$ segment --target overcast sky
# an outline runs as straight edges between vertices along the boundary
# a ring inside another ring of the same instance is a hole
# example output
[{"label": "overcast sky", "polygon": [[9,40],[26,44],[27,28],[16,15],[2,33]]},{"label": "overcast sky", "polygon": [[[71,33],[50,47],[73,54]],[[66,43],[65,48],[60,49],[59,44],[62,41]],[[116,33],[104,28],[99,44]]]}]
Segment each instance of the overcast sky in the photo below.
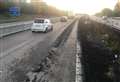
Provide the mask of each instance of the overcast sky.
[{"label": "overcast sky", "polygon": [[74,11],[76,13],[82,13],[93,14],[100,11],[104,8],[108,8],[113,9],[115,5],[117,2],[117,0],[43,0],[48,3],[46,4],[52,5],[58,8],[63,10],[67,10]]}]

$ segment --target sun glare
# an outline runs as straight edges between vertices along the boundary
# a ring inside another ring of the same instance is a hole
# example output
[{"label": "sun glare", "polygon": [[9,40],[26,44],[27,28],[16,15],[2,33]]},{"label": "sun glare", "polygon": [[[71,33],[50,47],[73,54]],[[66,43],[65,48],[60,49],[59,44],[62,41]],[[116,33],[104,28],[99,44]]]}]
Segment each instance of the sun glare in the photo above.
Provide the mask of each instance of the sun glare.
[{"label": "sun glare", "polygon": [[48,3],[46,4],[52,5],[60,9],[71,11],[75,12],[76,13],[82,13],[93,14],[100,11],[104,8],[108,8],[113,9],[117,1],[118,0],[43,0]]},{"label": "sun glare", "polygon": [[30,3],[32,1],[30,0],[26,0],[27,3]]}]

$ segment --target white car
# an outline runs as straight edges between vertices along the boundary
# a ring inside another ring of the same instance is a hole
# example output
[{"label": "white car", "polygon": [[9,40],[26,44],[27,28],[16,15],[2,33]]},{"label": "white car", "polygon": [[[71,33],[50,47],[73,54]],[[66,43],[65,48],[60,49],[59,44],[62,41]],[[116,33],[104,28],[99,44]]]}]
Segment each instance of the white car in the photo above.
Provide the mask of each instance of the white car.
[{"label": "white car", "polygon": [[102,16],[102,19],[105,20],[107,19],[107,16]]},{"label": "white car", "polygon": [[68,19],[67,16],[62,16],[60,20],[62,22],[67,22]]},{"label": "white car", "polygon": [[42,32],[46,32],[50,30],[53,30],[53,25],[49,19],[43,18],[36,18],[34,21],[33,26],[32,24],[31,31],[33,32],[37,32],[41,31]]}]

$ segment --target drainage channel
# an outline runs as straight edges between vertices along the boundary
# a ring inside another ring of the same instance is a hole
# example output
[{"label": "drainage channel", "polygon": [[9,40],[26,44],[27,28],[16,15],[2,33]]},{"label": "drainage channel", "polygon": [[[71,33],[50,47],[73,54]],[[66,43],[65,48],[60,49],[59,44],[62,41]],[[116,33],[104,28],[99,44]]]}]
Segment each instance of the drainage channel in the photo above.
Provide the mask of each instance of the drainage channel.
[{"label": "drainage channel", "polygon": [[59,35],[61,36],[58,36],[58,37],[53,44],[52,47],[56,48],[62,46],[69,36],[69,35],[71,32],[73,28],[74,24],[76,21],[75,19],[64,31]]}]

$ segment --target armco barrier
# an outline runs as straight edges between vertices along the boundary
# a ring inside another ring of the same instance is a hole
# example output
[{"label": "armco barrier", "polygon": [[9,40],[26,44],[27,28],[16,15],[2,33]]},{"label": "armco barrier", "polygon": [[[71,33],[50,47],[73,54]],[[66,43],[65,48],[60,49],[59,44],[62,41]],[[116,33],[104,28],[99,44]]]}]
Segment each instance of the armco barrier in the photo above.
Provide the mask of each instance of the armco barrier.
[{"label": "armco barrier", "polygon": [[[25,22],[21,22],[17,23],[19,22],[13,23],[1,24],[0,27],[0,37],[1,39],[4,35],[5,36],[15,33],[27,30],[29,30],[32,25],[33,21],[29,21]],[[54,23],[59,21],[60,19],[60,17],[55,17],[57,18],[50,18],[50,20]]]},{"label": "armco barrier", "polygon": [[15,25],[14,23],[14,25],[0,26],[0,38],[4,36],[18,32],[30,29],[30,25],[31,27],[32,23],[25,23],[23,24],[19,24]]},{"label": "armco barrier", "polygon": [[111,17],[111,18],[116,20],[120,20],[120,17]]},{"label": "armco barrier", "polygon": [[97,17],[93,16],[95,17],[91,17],[91,20],[96,21],[96,22],[104,24],[109,26],[119,31],[120,31],[120,25],[119,20],[114,19],[112,18],[108,18],[105,20],[101,19],[103,18]]}]

